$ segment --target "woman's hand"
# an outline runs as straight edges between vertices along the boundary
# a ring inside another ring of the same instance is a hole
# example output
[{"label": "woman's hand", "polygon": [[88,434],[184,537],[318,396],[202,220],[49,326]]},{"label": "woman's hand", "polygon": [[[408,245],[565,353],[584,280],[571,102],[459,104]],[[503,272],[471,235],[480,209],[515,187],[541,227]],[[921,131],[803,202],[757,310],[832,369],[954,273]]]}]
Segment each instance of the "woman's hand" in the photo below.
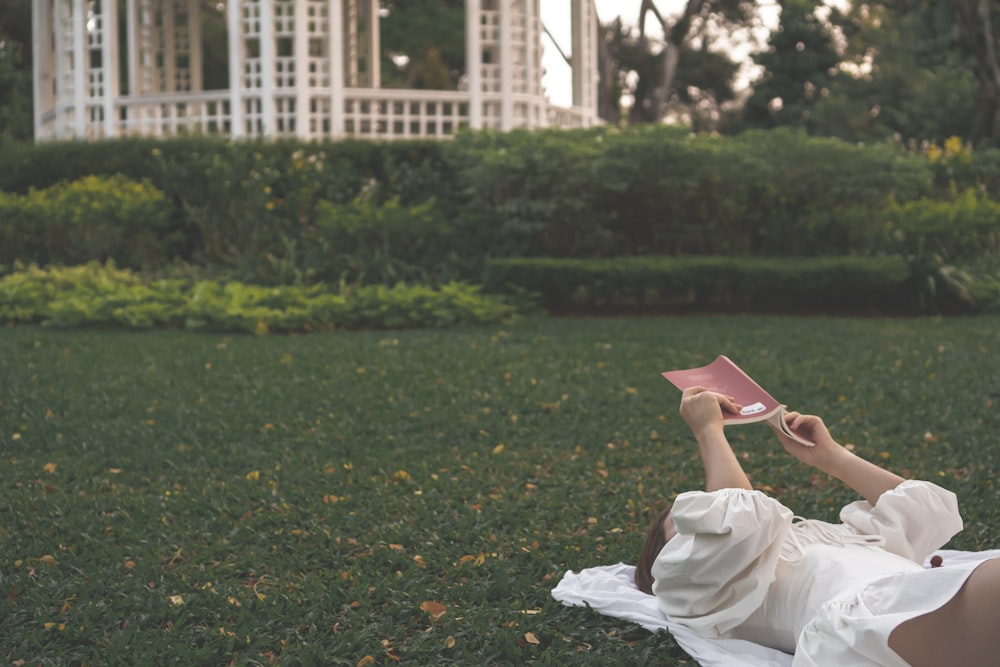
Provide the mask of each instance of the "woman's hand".
[{"label": "woman's hand", "polygon": [[822,420],[816,416],[790,412],[785,415],[786,424],[794,431],[815,443],[813,447],[804,446],[793,441],[772,426],[787,451],[800,461],[840,480],[859,493],[871,504],[875,505],[882,494],[894,488],[903,481],[903,478],[857,456],[834,440]]},{"label": "woman's hand", "polygon": [[813,415],[807,415],[792,411],[784,414],[786,424],[790,429],[811,442],[815,443],[813,447],[805,446],[796,442],[785,435],[778,429],[771,425],[786,451],[800,461],[824,472],[831,472],[839,457],[850,453],[833,439],[828,429],[820,417]]},{"label": "woman's hand", "polygon": [[723,425],[723,410],[739,415],[739,406],[735,404],[733,398],[707,389],[703,387],[695,386],[683,391],[679,410],[682,417],[692,431],[696,436],[717,429],[721,432]]}]

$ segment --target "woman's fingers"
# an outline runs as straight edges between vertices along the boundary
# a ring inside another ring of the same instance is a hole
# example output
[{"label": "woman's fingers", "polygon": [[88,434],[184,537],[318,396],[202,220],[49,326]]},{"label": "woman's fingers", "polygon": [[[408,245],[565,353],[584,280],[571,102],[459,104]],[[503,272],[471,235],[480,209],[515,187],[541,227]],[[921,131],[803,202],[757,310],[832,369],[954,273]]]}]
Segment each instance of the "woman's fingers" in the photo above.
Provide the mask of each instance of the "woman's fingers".
[{"label": "woman's fingers", "polygon": [[740,410],[740,406],[735,403],[734,397],[720,394],[717,394],[720,405],[723,409],[735,414],[739,414]]}]

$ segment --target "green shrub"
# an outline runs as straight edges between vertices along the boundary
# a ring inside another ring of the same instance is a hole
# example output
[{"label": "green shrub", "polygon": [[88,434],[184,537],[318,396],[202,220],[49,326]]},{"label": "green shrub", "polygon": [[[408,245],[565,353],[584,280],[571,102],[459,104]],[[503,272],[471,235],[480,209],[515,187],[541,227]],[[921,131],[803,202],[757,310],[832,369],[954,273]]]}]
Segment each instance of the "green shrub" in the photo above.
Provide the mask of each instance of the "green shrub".
[{"label": "green shrub", "polygon": [[180,279],[146,281],[132,271],[93,263],[69,268],[22,267],[0,279],[0,323],[38,323],[60,327],[103,326],[134,328],[179,328],[256,333],[321,331],[334,329],[435,327],[504,321],[516,315],[519,309],[501,297],[481,294],[478,287],[453,282],[437,288],[417,285],[373,286],[330,292],[321,285],[272,287],[202,280],[194,282]]},{"label": "green shrub", "polygon": [[164,264],[173,253],[168,227],[169,208],[162,193],[147,183],[140,183],[120,175],[108,177],[88,176],[74,182],[55,185],[43,190],[31,190],[24,195],[0,193],[0,263],[33,262],[44,264],[77,264],[95,260],[103,262],[110,260],[129,268],[147,268]]},{"label": "green shrub", "polygon": [[308,231],[302,240],[303,262],[308,278],[329,282],[346,282],[354,284],[392,284],[402,281],[441,282],[454,278],[454,272],[449,268],[447,248],[451,245],[450,228],[436,212],[434,199],[409,207],[402,206],[397,196],[380,205],[370,196],[361,196],[348,203],[339,205],[321,201],[317,207],[317,224]]},{"label": "green shrub", "polygon": [[975,189],[970,188],[951,199],[944,201],[926,198],[902,203],[892,203],[883,213],[891,250],[910,256],[936,256],[946,263],[953,263],[1000,256],[1000,204]]},{"label": "green shrub", "polygon": [[914,311],[915,301],[909,297],[910,276],[906,262],[898,258],[811,258],[777,259],[708,257],[686,258],[645,258],[590,260],[522,259],[493,260],[488,264],[487,287],[498,290],[516,288],[540,293],[542,303],[552,312],[591,312],[614,311],[645,312],[680,312],[714,310],[733,312],[857,312],[901,313]]}]

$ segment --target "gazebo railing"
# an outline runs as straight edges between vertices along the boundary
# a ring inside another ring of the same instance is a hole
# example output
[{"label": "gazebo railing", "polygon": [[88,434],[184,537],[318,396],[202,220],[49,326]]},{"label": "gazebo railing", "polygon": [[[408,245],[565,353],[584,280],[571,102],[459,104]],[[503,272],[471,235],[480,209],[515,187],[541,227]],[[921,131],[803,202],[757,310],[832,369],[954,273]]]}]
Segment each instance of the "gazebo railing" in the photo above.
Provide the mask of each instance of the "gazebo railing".
[{"label": "gazebo railing", "polygon": [[[340,136],[377,139],[448,138],[470,124],[471,95],[466,91],[352,88],[345,89],[340,118],[331,113],[334,105],[329,88],[312,88],[306,98],[307,110],[296,109],[298,99],[294,91],[278,90],[274,97],[274,119],[268,124],[262,114],[262,97],[256,90],[242,93],[243,132],[233,133],[232,95],[227,90],[121,96],[114,100],[114,123],[105,122],[103,102],[89,100],[84,109],[85,136],[89,139],[109,138],[108,126],[113,127],[113,136],[173,136],[189,134],[220,134],[253,137],[263,136],[320,139]],[[540,98],[527,95],[514,95],[514,126],[574,128],[591,126],[595,121],[586,110],[555,106]],[[76,116],[72,104],[61,102],[41,116],[40,136],[46,140],[76,137]],[[483,97],[482,125],[489,128],[500,128],[501,95],[487,92]],[[297,128],[299,122],[307,124],[304,129]]]}]

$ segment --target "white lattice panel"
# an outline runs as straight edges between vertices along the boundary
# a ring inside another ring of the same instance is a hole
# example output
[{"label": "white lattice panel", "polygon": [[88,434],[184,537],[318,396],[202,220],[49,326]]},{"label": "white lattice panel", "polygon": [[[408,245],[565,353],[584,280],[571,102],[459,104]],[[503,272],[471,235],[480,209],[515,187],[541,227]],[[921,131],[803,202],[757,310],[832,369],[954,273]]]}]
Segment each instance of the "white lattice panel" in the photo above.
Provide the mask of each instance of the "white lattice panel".
[{"label": "white lattice panel", "polygon": [[332,126],[331,107],[331,102],[329,96],[315,96],[310,99],[308,112],[309,118],[309,135],[314,138],[325,137],[330,136]]},{"label": "white lattice panel", "polygon": [[288,96],[280,96],[275,99],[276,133],[279,136],[291,137],[295,135],[296,123],[296,101],[294,97]]},{"label": "white lattice panel", "polygon": [[262,32],[262,22],[260,0],[242,0],[241,10],[242,32],[244,39],[259,38]]},{"label": "white lattice panel", "polygon": [[294,3],[290,0],[272,0],[274,35],[277,37],[293,37],[295,33],[295,8]]},{"label": "white lattice panel", "polygon": [[246,58],[244,64],[243,89],[258,89],[262,87],[263,81],[263,68],[261,58]]},{"label": "white lattice panel", "polygon": [[290,89],[295,87],[296,79],[296,63],[294,57],[280,57],[275,59],[275,72],[274,79],[276,88],[281,89]]},{"label": "white lattice panel", "polygon": [[308,86],[313,89],[318,88],[328,88],[330,85],[330,65],[329,58],[315,58],[308,59]]}]

